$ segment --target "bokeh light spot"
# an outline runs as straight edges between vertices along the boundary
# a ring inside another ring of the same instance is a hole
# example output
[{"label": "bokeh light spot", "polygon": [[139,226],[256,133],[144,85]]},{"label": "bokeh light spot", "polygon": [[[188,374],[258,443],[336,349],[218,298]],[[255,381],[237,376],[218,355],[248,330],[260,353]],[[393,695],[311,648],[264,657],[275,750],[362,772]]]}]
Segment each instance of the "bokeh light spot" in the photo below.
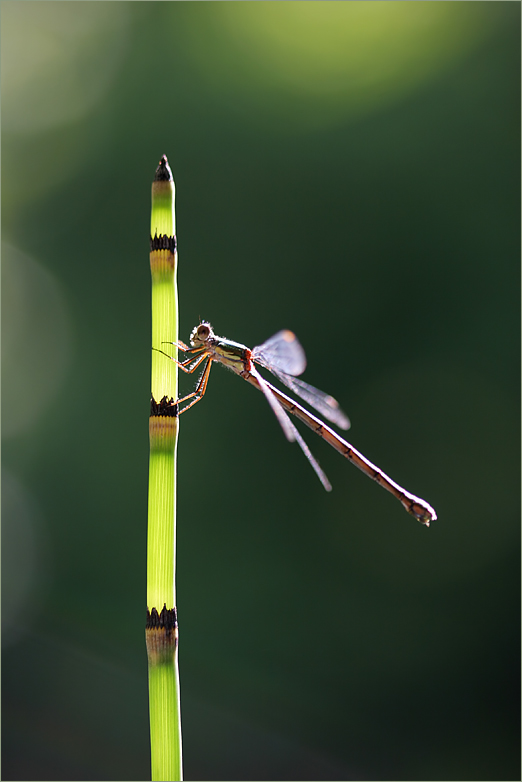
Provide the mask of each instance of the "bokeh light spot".
[{"label": "bokeh light spot", "polygon": [[192,27],[191,51],[202,73],[219,91],[220,98],[228,95],[227,106],[266,125],[283,122],[289,129],[321,127],[386,106],[414,89],[464,55],[485,36],[490,28],[486,16],[457,3],[365,2],[328,2],[217,3],[201,17],[201,25]]},{"label": "bokeh light spot", "polygon": [[71,355],[71,321],[64,294],[58,282],[51,273],[36,261],[5,242],[2,242],[2,356],[3,362],[2,437],[13,436],[25,431],[39,418],[64,382]]}]

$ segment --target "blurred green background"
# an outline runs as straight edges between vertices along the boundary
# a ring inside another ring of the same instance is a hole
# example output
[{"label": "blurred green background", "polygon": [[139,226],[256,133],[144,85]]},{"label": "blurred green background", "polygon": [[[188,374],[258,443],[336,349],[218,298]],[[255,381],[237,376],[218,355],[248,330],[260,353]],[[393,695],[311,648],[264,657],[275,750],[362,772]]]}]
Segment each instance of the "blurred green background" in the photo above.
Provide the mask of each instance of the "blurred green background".
[{"label": "blurred green background", "polygon": [[[520,4],[512,2],[422,3],[399,2],[163,3],[3,2],[2,9],[2,267],[3,427],[2,518],[3,779],[147,779],[149,772],[147,669],[144,639],[150,340],[149,218],[151,181],[161,154],[166,153],[176,179],[181,339],[204,317],[218,333],[253,347],[283,327],[296,331],[309,356],[305,379],[337,397],[353,422],[347,439],[407,489],[433,503],[440,520],[427,531],[393,499],[308,431],[304,435],[334,485],[327,495],[296,446],[287,443],[262,395],[220,368],[213,370],[206,399],[180,420],[178,597],[185,777],[190,780],[511,780],[520,778],[519,641],[519,442]],[[185,394],[195,379],[181,378]]]}]

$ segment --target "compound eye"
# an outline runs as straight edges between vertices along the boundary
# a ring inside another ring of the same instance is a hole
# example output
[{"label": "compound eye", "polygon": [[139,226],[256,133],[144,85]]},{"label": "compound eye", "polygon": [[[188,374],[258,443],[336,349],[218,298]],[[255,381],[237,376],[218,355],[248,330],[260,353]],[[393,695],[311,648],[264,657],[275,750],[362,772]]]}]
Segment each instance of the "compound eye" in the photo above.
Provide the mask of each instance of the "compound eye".
[{"label": "compound eye", "polygon": [[205,324],[201,324],[198,328],[197,333],[198,339],[202,340],[203,341],[207,339],[210,333],[210,331],[209,327]]}]

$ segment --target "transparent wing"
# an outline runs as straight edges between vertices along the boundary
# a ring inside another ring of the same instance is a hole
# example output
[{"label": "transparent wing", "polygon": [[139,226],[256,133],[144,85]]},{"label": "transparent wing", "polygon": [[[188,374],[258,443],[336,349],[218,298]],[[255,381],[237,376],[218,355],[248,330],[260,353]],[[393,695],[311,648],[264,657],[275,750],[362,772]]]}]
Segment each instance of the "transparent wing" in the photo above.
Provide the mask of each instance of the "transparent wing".
[{"label": "transparent wing", "polygon": [[261,345],[253,348],[252,355],[253,359],[263,366],[270,370],[274,367],[289,375],[295,376],[302,374],[306,366],[306,357],[302,347],[294,333],[288,330],[282,330],[274,335]]},{"label": "transparent wing", "polygon": [[325,393],[298,378],[293,377],[278,369],[273,366],[267,368],[284,384],[316,410],[323,416],[344,430],[350,429],[350,422],[348,418],[340,408],[336,399]]},{"label": "transparent wing", "polygon": [[256,371],[254,367],[251,367],[250,374],[254,376],[258,382],[261,389],[270,405],[280,424],[284,432],[287,439],[291,442],[296,440],[296,429],[270,389],[268,387],[266,382],[262,376]]},{"label": "transparent wing", "polygon": [[257,379],[259,385],[276,416],[288,440],[297,442],[316,473],[323,486],[327,491],[331,491],[332,487],[326,475],[312,454],[306,443],[270,389],[266,382],[253,366],[250,373]]}]

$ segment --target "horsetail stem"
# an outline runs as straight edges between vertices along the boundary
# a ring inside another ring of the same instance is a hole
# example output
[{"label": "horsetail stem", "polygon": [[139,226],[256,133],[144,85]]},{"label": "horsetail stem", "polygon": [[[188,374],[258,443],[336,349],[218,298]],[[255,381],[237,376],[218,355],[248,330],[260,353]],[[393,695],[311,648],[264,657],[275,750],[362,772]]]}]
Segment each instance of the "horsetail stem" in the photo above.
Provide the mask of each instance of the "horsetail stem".
[{"label": "horsetail stem", "polygon": [[[160,353],[152,351],[151,402],[149,424],[150,452],[148,513],[147,598],[146,638],[149,674],[149,692],[152,781],[182,780],[182,754],[178,662],[178,630],[175,585],[176,523],[176,456],[178,432],[177,381],[177,366],[175,362],[160,361]],[[177,255],[175,228],[175,185],[165,154],[161,159],[155,174],[152,190],[150,257],[152,284],[152,346],[158,346],[164,341],[176,342],[178,338]]]}]

